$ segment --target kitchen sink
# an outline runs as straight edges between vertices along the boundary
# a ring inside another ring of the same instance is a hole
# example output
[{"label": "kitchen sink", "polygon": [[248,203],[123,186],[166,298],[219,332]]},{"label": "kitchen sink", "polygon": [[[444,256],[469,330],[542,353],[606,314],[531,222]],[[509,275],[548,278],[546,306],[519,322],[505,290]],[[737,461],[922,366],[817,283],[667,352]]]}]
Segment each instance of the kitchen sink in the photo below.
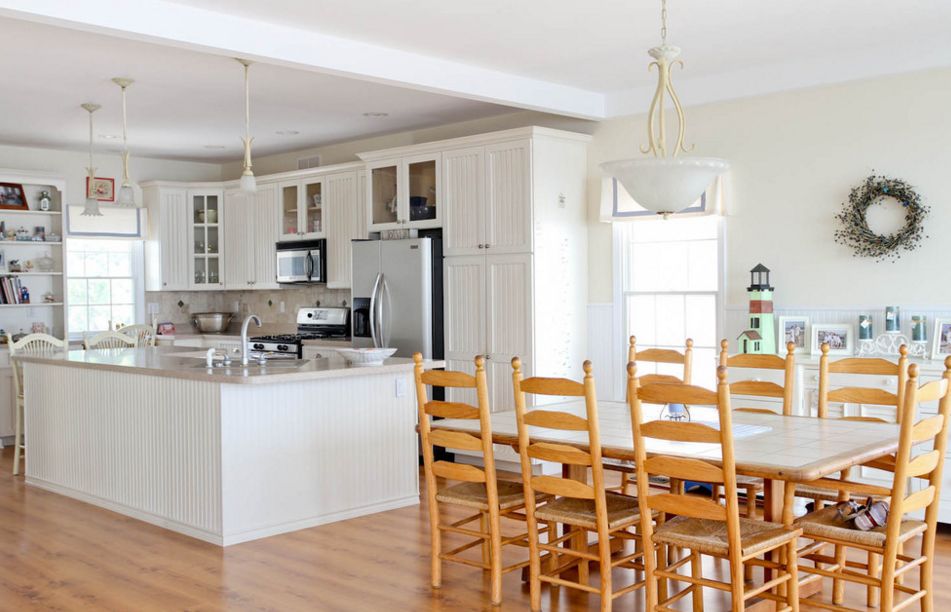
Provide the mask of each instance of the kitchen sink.
[{"label": "kitchen sink", "polygon": [[204,362],[190,366],[195,369],[208,369],[216,371],[221,371],[230,370],[236,372],[243,370],[257,372],[261,372],[277,370],[291,370],[301,368],[308,360],[300,360],[280,359],[269,361],[265,365],[261,365],[254,361],[246,366],[242,366],[239,360],[233,360],[230,364],[226,365],[216,361],[210,368]]}]

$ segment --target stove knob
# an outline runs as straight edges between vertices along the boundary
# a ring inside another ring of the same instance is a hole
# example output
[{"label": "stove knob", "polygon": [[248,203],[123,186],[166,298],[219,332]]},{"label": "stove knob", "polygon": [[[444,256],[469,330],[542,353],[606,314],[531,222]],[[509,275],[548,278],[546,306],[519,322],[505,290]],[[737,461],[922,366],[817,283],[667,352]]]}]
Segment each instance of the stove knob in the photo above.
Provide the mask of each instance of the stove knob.
[{"label": "stove knob", "polygon": [[289,347],[286,345],[278,345],[277,348],[280,351],[287,351]]},{"label": "stove knob", "polygon": [[264,344],[260,343],[255,343],[252,348],[253,348],[256,350],[263,350],[264,348]]}]

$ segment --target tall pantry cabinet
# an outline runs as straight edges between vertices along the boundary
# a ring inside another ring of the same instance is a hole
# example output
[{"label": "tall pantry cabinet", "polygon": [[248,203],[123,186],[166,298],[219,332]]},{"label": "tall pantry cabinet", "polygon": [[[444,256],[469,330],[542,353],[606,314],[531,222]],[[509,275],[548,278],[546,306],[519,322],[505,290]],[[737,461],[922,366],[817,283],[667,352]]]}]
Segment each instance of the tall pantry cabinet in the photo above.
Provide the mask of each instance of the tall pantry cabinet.
[{"label": "tall pantry cabinet", "polygon": [[[580,379],[586,351],[587,252],[585,190],[587,136],[541,128],[524,128],[464,140],[467,146],[443,151],[442,181],[445,210],[444,240],[445,348],[448,368],[473,372],[473,356],[485,356],[492,411],[514,410],[511,359],[516,356],[521,358],[524,376],[540,375]],[[451,399],[473,402],[472,393],[454,392]]]}]

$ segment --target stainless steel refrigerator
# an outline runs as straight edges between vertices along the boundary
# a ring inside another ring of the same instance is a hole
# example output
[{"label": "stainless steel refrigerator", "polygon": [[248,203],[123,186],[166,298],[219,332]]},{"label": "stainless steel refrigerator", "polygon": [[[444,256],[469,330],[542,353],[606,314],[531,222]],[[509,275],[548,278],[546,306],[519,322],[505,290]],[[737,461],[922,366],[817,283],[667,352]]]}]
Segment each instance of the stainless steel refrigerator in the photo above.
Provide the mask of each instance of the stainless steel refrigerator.
[{"label": "stainless steel refrigerator", "polygon": [[419,350],[425,358],[443,359],[442,300],[442,246],[440,237],[422,237],[402,240],[353,240],[352,245],[352,334],[354,347],[396,347],[396,357],[410,357]]}]

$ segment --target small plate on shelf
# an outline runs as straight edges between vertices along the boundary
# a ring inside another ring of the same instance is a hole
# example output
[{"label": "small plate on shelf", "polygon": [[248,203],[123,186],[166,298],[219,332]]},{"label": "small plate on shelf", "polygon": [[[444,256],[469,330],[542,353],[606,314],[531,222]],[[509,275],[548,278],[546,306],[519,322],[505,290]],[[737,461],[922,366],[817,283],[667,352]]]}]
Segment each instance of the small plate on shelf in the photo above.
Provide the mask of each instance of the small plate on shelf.
[{"label": "small plate on shelf", "polygon": [[347,361],[350,365],[358,367],[378,366],[383,364],[384,360],[392,356],[397,350],[397,348],[335,348],[336,352]]}]

